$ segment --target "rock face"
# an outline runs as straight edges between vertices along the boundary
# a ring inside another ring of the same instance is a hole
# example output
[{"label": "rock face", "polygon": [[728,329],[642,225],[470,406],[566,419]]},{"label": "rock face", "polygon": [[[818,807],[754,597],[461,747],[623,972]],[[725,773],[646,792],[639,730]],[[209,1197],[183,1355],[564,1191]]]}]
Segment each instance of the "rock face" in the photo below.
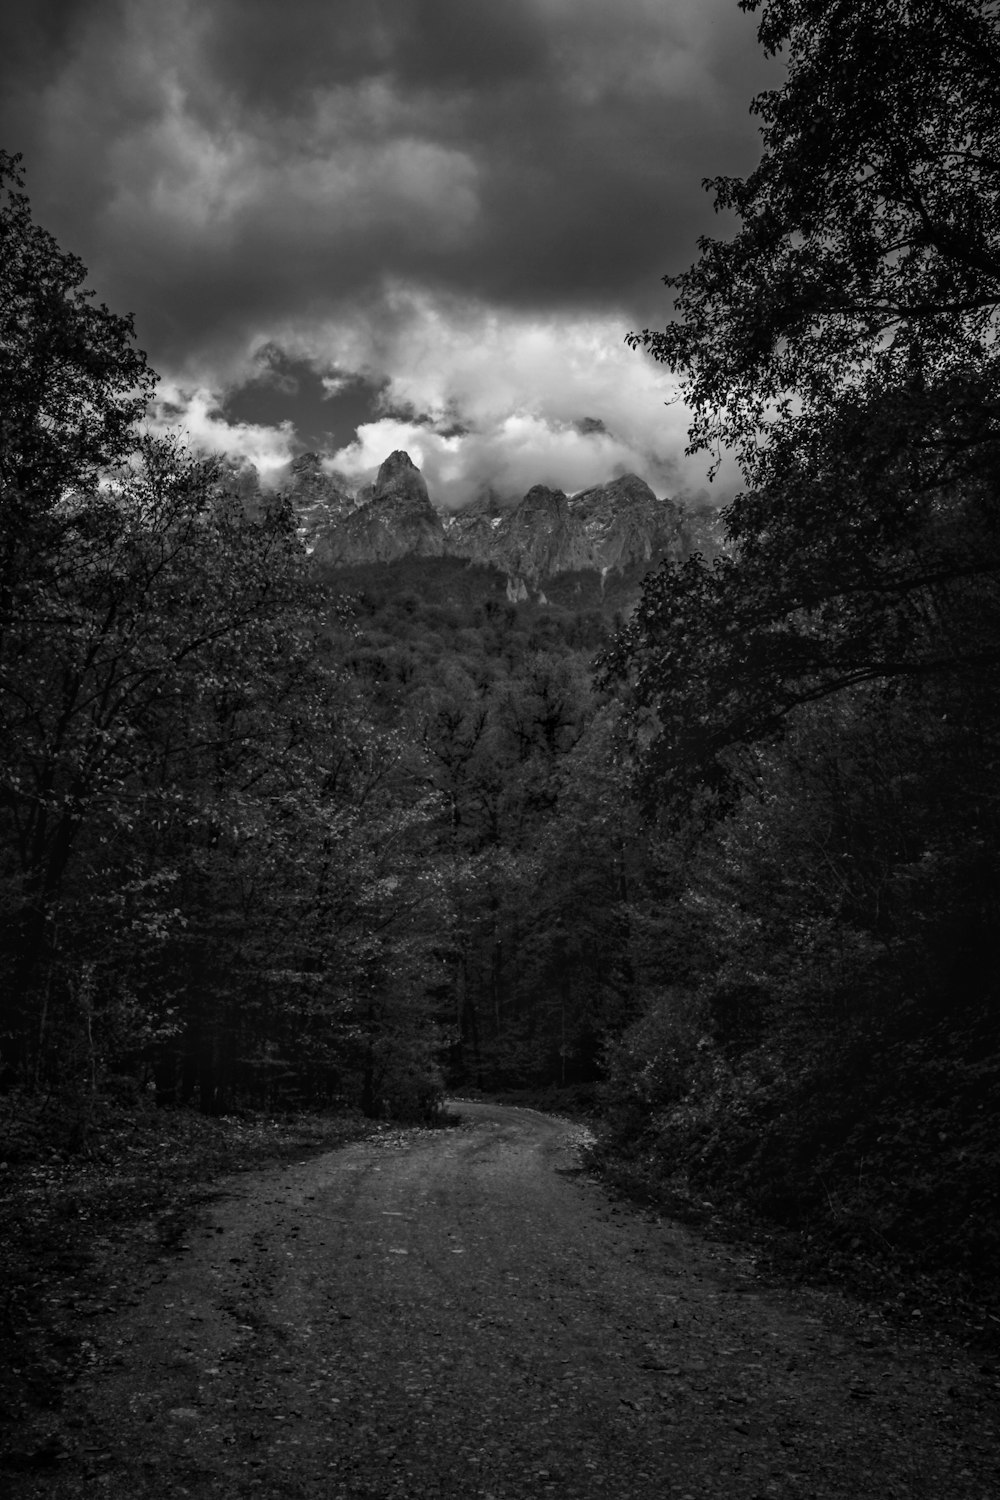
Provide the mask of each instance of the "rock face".
[{"label": "rock face", "polygon": [[495,567],[496,539],[497,533],[503,522],[503,513],[486,504],[478,503],[443,518],[446,554]]},{"label": "rock face", "polygon": [[463,515],[446,524],[446,552],[500,568],[507,574],[509,597],[524,598],[538,591],[544,578],[567,572],[594,571],[604,577],[610,572],[646,571],[666,555],[683,556],[691,549],[691,540],[679,508],[670,500],[659,500],[639,476],[628,475],[568,498],[564,493],[541,486],[533,487],[513,511],[501,516]]},{"label": "rock face", "polygon": [[586,539],[590,560],[587,565],[604,571],[625,569],[638,564],[651,564],[667,552],[677,555],[684,553],[686,539],[680,511],[672,500],[659,500],[646,483],[634,474],[628,474],[606,484],[578,493],[571,503],[574,515]]},{"label": "rock face", "polygon": [[308,536],[313,537],[326,532],[354,510],[355,502],[342,475],[328,475],[323,469],[320,457],[314,453],[304,453],[293,462],[287,490],[299,516],[301,529]]},{"label": "rock face", "polygon": [[497,568],[506,574],[509,599],[543,598],[542,582],[564,572],[596,572],[604,579],[610,573],[644,573],[666,556],[684,557],[694,550],[715,551],[705,527],[669,499],[658,499],[646,483],[633,473],[568,498],[563,492],[539,485],[532,488],[515,508],[499,511],[486,500],[444,519],[432,506],[424,478],[405,452],[396,451],[383,463],[372,486],[363,488],[355,502],[325,475],[315,476],[319,461],[311,454],[297,461],[293,490],[309,505],[303,523],[318,558],[334,566],[392,561],[405,556],[450,556]]},{"label": "rock face", "polygon": [[577,527],[571,514],[569,501],[563,492],[538,485],[530,489],[518,506],[496,531],[496,558],[511,579],[520,579],[530,586],[536,586],[547,576],[585,566]]},{"label": "rock face", "polygon": [[393,561],[406,555],[437,556],[444,552],[444,530],[440,517],[431,504],[426,484],[421,474],[405,452],[396,451],[382,464],[369,496],[363,490],[355,508],[337,518],[332,526],[315,531],[314,551],[317,558],[332,565]]}]

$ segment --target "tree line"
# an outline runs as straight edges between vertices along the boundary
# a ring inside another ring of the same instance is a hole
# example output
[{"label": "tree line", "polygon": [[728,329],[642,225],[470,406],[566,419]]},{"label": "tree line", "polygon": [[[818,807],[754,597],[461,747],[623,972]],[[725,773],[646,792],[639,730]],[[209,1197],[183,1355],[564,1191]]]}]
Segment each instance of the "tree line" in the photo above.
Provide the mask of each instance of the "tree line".
[{"label": "tree line", "polygon": [[153,376],[134,344],[131,322],[95,305],[83,287],[85,269],[33,222],[16,158],[3,157],[0,223],[3,281],[2,581],[0,585],[0,859],[2,1062],[6,1085],[90,1095],[108,1086],[222,1110],[241,1101],[310,1103],[351,1094],[372,1110],[386,1088],[410,1107],[433,1088],[429,1040],[399,1012],[395,991],[421,962],[422,930],[438,896],[414,851],[427,812],[398,733],[371,723],[353,682],[326,659],[330,632],[349,628],[342,605],[310,575],[287,501],[244,492],[226,468],[141,431]]},{"label": "tree line", "polygon": [[725,514],[730,552],[710,568],[698,562],[662,569],[602,661],[605,686],[617,696],[622,762],[669,852],[667,900],[691,934],[691,966],[666,971],[664,994],[621,1039],[610,1066],[619,1137],[654,1176],[684,1171],[707,1196],[728,1194],[785,1223],[823,1227],[817,1241],[871,1261],[903,1259],[992,1280],[997,1247],[998,970],[994,943],[1000,902],[1000,810],[995,789],[1000,733],[1000,373],[996,321],[1000,296],[1000,45],[997,5],[976,0],[833,4],[811,0],[743,0],[759,16],[760,43],[787,64],[785,84],[754,101],[762,138],[762,162],[747,179],[720,179],[707,186],[739,225],[731,240],[703,240],[695,265],[670,277],[676,320],[632,339],[681,374],[692,416],[691,450],[737,454],[746,486]]}]

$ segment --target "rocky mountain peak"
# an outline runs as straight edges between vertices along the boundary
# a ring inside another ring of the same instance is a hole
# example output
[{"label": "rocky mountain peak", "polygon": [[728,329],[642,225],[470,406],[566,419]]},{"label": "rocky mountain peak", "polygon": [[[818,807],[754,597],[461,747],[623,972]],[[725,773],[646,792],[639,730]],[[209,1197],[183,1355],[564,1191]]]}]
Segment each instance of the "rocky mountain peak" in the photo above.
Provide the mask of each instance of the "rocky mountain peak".
[{"label": "rocky mountain peak", "polygon": [[287,488],[298,513],[303,530],[313,535],[335,524],[354,509],[355,502],[344,476],[325,471],[320,455],[307,451],[293,460]]},{"label": "rocky mountain peak", "polygon": [[568,510],[569,501],[564,492],[540,484],[531,487],[516,508],[515,515],[519,512],[525,517],[536,515],[543,517],[554,517]]},{"label": "rocky mountain peak", "polygon": [[441,525],[439,516],[432,506],[426,482],[421,472],[405,451],[396,450],[381,464],[373,486],[369,503],[391,508],[398,513],[412,519],[421,518],[423,523]]},{"label": "rocky mountain peak", "polygon": [[392,561],[405,555],[436,556],[444,552],[444,528],[440,517],[432,505],[424,478],[407,453],[397,449],[381,465],[373,485],[360,490],[354,510],[316,541],[316,552],[323,560],[335,565],[349,565],[354,563]]},{"label": "rocky mountain peak", "polygon": [[427,487],[420,470],[413,462],[408,453],[403,450],[396,450],[380,465],[374,486],[375,495],[382,496],[401,489],[409,491],[415,490],[427,496]]},{"label": "rocky mountain peak", "polygon": [[301,476],[320,472],[322,467],[321,456],[311,450],[298,455],[291,463],[291,473],[294,480]]},{"label": "rocky mountain peak", "polygon": [[571,570],[582,563],[571,520],[569,499],[562,491],[537,484],[531,488],[510,516],[505,519],[497,530],[496,541],[509,573],[535,584],[541,578],[552,573]]},{"label": "rocky mountain peak", "polygon": [[[509,598],[543,598],[542,583],[558,574],[596,572],[603,580],[610,572],[640,576],[666,555],[683,556],[693,549],[691,519],[671,499],[658,499],[645,481],[631,473],[569,497],[561,490],[535,484],[513,509],[500,510],[482,501],[443,519],[432,504],[423,475],[407,453],[398,449],[381,464],[374,482],[338,511],[330,510],[328,524],[313,527],[315,554],[333,566],[392,561],[405,556],[452,556],[499,569],[506,574]],[[303,455],[293,472],[295,489],[310,492],[322,472],[315,455]]]},{"label": "rocky mountain peak", "polygon": [[650,562],[668,551],[680,555],[685,549],[681,512],[671,499],[658,499],[647,483],[633,472],[577,494],[571,503],[574,515],[585,534],[594,566],[604,571]]}]

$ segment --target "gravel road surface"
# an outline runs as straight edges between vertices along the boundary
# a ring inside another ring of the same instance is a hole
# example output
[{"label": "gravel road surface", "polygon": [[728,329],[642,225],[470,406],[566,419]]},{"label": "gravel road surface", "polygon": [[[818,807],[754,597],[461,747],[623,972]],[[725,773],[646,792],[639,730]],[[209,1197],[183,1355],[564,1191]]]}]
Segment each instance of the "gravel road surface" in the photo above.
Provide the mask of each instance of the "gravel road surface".
[{"label": "gravel road surface", "polygon": [[656,1215],[614,1202],[578,1164],[583,1127],[524,1110],[459,1101],[460,1126],[393,1133],[298,1164],[228,1179],[170,1256],[135,1272],[134,1304],[105,1315],[94,1326],[92,1363],[66,1395],[60,1453],[48,1469],[14,1476],[14,1500],[24,1497],[300,1497],[304,1500],[507,1500],[550,1495],[566,1500],[675,1500],[716,1495],[731,1500],[866,1500],[998,1500],[996,1374],[941,1341],[901,1338],[872,1316],[817,1294],[783,1291],[757,1279],[751,1263]]}]

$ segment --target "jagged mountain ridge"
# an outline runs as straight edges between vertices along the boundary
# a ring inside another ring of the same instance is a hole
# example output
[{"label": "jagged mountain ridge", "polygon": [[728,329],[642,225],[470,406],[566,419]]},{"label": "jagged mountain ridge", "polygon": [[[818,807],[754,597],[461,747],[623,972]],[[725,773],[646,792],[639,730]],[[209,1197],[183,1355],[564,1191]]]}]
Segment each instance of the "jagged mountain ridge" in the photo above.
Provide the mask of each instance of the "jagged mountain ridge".
[{"label": "jagged mountain ridge", "polygon": [[545,486],[534,486],[514,508],[503,510],[483,504],[444,516],[432,504],[424,478],[407,453],[397,450],[380,467],[375,482],[353,497],[339,477],[325,475],[317,455],[305,454],[294,464],[290,492],[302,519],[303,531],[316,559],[332,568],[393,561],[406,557],[453,557],[493,567],[506,575],[508,597],[516,601],[533,597],[544,603],[544,582],[562,573],[595,572],[603,579],[610,573],[646,572],[663,558],[718,551],[710,520],[656,495],[640,477],[629,474],[571,496]]}]

